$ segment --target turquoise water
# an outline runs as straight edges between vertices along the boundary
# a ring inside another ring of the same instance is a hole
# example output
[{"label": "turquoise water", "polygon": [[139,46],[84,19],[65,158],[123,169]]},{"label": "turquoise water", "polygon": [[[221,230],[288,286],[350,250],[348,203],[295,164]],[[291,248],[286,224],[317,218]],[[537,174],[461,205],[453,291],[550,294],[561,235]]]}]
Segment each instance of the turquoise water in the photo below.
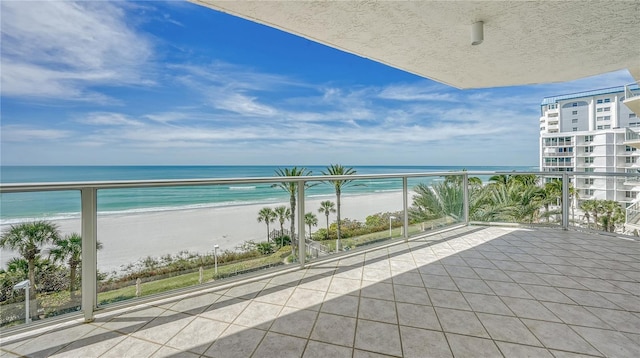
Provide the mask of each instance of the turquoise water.
[{"label": "turquoise water", "polygon": [[[203,207],[225,206],[284,201],[288,199],[288,194],[281,189],[262,184],[253,185],[230,185],[128,189],[106,189],[98,191],[98,211],[102,214],[173,210]],[[178,179],[272,177],[278,166],[1,166],[0,183],[80,182],[99,181]],[[80,194],[76,191],[57,191],[59,192],[0,194],[0,219],[3,224],[10,224],[36,218],[60,219],[78,217],[80,209]],[[386,174],[444,172],[462,170],[464,167],[442,166],[353,166],[358,174]],[[344,195],[358,195],[401,190],[402,184],[400,179],[358,180],[357,185],[345,189]],[[321,183],[305,191],[308,197],[334,197],[333,188],[326,184]],[[527,165],[526,167],[465,167],[470,171],[518,171],[537,170]],[[313,175],[320,175],[325,166],[307,166]],[[435,178],[421,179],[410,179],[408,185],[412,187],[419,182],[431,182]]]}]

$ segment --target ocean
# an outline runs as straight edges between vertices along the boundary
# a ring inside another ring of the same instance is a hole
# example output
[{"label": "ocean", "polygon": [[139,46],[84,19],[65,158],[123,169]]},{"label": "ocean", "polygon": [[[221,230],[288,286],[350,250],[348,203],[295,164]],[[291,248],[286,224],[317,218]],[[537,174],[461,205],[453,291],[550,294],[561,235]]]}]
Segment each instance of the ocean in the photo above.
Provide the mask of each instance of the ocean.
[{"label": "ocean", "polygon": [[[195,208],[229,206],[287,201],[288,194],[279,188],[274,188],[269,185],[218,185],[212,186],[145,188],[135,189],[112,189],[98,190],[98,210],[101,215],[177,210]],[[273,177],[279,166],[1,166],[0,171],[0,183],[80,182],[97,181],[180,179]],[[58,191],[39,193],[10,193],[0,194],[0,225],[4,226],[31,220],[35,218],[53,220],[76,218],[80,215],[80,193],[76,191]],[[530,166],[513,167],[493,166],[456,167],[452,166],[352,166],[360,174],[386,174],[459,171],[465,168],[470,171],[525,171],[538,169]],[[384,180],[365,180],[356,182],[363,185],[350,186],[343,195],[358,195],[401,190],[402,184],[400,179],[386,179]],[[307,190],[307,197],[312,198],[325,197],[330,198],[334,195],[333,188],[327,184],[319,184]],[[319,175],[327,168],[323,166],[306,166],[315,175]],[[413,184],[410,178],[409,187],[413,186],[417,181]]]}]

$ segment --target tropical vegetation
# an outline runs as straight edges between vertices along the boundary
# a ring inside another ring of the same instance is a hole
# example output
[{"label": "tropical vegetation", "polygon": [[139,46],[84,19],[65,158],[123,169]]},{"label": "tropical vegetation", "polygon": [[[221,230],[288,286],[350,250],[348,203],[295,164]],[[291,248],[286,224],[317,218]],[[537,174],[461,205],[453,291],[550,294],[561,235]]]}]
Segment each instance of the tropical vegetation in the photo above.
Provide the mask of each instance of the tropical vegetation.
[{"label": "tropical vegetation", "polygon": [[[341,227],[342,223],[341,218],[341,195],[344,188],[350,185],[363,185],[361,184],[355,184],[353,180],[341,179],[339,180],[330,180],[326,181],[333,186],[336,195],[337,221],[337,236],[336,249],[338,252],[341,248],[340,240],[341,238]],[[356,170],[350,167],[345,167],[339,164],[331,164],[322,173],[323,175],[332,176],[345,176],[357,174]]]}]

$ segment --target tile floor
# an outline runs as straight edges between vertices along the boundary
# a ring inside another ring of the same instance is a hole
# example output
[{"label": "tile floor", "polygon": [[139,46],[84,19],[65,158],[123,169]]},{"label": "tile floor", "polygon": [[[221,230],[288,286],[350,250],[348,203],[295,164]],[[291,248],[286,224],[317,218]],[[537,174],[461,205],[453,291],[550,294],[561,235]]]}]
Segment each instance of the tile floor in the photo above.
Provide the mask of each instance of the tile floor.
[{"label": "tile floor", "polygon": [[0,357],[293,357],[592,357],[640,357],[640,242],[600,235],[553,229],[533,229],[471,226],[424,239],[388,247],[227,289],[212,289],[100,315],[91,325],[71,322],[41,330],[2,338]]}]

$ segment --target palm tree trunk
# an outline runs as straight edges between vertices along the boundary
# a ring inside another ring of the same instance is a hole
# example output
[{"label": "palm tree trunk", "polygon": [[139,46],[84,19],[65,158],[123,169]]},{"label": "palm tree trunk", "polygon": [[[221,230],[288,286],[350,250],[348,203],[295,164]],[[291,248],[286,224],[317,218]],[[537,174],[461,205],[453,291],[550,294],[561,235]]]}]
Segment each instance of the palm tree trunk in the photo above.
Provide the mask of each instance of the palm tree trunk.
[{"label": "palm tree trunk", "polygon": [[70,269],[70,282],[69,286],[70,294],[70,298],[72,302],[75,300],[76,294],[75,290],[76,270],[76,266],[77,265],[69,263]]},{"label": "palm tree trunk", "polygon": [[268,221],[266,221],[267,231],[267,241],[269,244],[270,240],[270,236],[269,225]]},{"label": "palm tree trunk", "polygon": [[326,238],[328,241],[329,237],[329,212],[327,211],[325,215],[326,217]]},{"label": "palm tree trunk", "polygon": [[30,282],[29,294],[30,304],[29,314],[32,319],[36,317],[37,313],[37,300],[35,282],[35,268],[34,259],[32,258],[27,260],[28,262],[28,275]]},{"label": "palm tree trunk", "polygon": [[290,197],[290,205],[291,209],[290,222],[291,222],[290,229],[290,233],[292,242],[293,242],[295,234],[295,218],[296,198],[295,193],[292,193]]}]

